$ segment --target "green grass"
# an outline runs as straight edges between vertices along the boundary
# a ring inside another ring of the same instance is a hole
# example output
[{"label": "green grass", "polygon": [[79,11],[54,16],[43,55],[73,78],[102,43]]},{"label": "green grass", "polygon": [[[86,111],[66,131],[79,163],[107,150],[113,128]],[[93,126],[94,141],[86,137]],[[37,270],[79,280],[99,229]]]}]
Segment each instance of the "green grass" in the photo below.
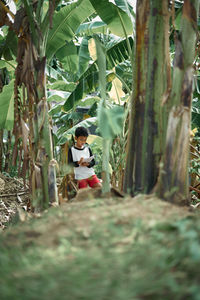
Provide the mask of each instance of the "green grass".
[{"label": "green grass", "polygon": [[[124,218],[120,211],[113,210],[99,220],[97,210],[102,207],[102,203],[88,204],[87,208],[76,206],[67,211],[67,215],[61,210],[54,210],[39,220],[33,220],[26,224],[18,224],[0,236],[0,300],[58,300],[104,300],[165,299],[200,299],[200,221],[199,216],[189,216],[182,219],[155,223],[150,225],[140,218]],[[84,220],[85,227],[74,218],[79,214],[78,219],[82,220],[84,212],[88,213],[92,221],[87,224],[88,214]],[[48,231],[48,225],[56,220],[54,231]]]}]

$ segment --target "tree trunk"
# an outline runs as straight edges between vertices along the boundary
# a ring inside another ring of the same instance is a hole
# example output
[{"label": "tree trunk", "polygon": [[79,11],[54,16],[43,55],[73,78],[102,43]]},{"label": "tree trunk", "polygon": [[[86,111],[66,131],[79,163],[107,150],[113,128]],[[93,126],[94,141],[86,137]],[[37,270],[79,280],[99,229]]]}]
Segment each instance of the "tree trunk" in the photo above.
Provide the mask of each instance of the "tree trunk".
[{"label": "tree trunk", "polygon": [[189,151],[189,140],[190,134],[191,112],[192,91],[193,77],[193,65],[195,53],[196,36],[197,28],[197,19],[199,8],[199,0],[185,0],[183,8],[181,33],[176,42],[176,51],[174,63],[173,86],[172,85],[171,100],[172,106],[170,111],[167,130],[166,143],[166,148],[161,166],[158,184],[156,189],[159,196],[171,202],[179,204],[183,204],[189,201],[188,165]]},{"label": "tree trunk", "polygon": [[[29,7],[25,1],[24,4],[25,6],[23,19],[19,21],[24,26],[20,28],[18,44],[18,52],[17,59],[18,65],[16,70],[15,93],[15,112],[16,123],[22,124],[22,107],[22,103],[19,99],[18,87],[24,85],[26,91],[28,106],[28,118],[23,118],[24,126],[27,125],[28,129],[27,137],[29,142],[27,144],[27,138],[23,138],[23,148],[25,152],[25,158],[27,161],[27,150],[29,154],[31,170],[30,177],[30,181],[32,196],[32,206],[38,209],[43,209],[48,207],[50,202],[58,202],[57,188],[56,183],[56,170],[55,172],[56,163],[53,157],[53,149],[51,132],[48,113],[48,107],[46,97],[46,86],[45,67],[46,63],[44,43],[45,38],[37,25],[35,27],[36,21],[32,13],[31,9],[37,10],[37,6]],[[37,5],[40,5],[39,9],[42,10],[42,2],[38,2]],[[19,133],[15,130],[17,139],[19,138]]]},{"label": "tree trunk", "polygon": [[133,83],[134,82],[132,102],[132,110],[130,118],[130,122],[128,144],[128,152],[126,166],[124,188],[125,192],[129,192],[133,194],[138,192],[149,193],[154,186],[157,180],[159,165],[164,146],[163,141],[164,130],[166,122],[163,111],[163,106],[168,98],[170,86],[170,72],[169,49],[169,38],[168,34],[169,26],[169,13],[168,2],[159,0],[151,1],[144,0],[137,1],[136,22],[136,59]]},{"label": "tree trunk", "polygon": [[[53,159],[53,150],[52,139],[49,121],[48,111],[48,107],[46,99],[46,85],[45,68],[46,60],[44,56],[41,60],[38,54],[37,58],[32,57],[31,59],[34,67],[31,71],[30,78],[34,79],[30,83],[26,85],[28,92],[29,102],[30,100],[29,108],[29,112],[32,117],[29,119],[30,133],[31,149],[30,147],[31,159],[32,191],[34,206],[42,208],[46,208],[52,202],[58,202],[56,179],[55,162]],[[34,47],[29,49],[32,54]]]}]

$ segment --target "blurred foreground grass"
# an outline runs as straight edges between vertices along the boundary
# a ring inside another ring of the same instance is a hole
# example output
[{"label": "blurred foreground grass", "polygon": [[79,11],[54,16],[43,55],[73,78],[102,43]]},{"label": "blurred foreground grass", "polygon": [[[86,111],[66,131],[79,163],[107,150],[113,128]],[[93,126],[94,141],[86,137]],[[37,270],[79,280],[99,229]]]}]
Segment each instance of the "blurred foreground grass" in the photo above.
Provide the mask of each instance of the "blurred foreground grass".
[{"label": "blurred foreground grass", "polygon": [[28,221],[24,224],[20,223],[8,229],[0,235],[0,300],[7,300],[63,300],[98,300],[171,299],[200,299],[200,222],[199,213],[195,214],[156,199],[145,200],[141,198],[137,200],[132,199],[117,201],[119,200],[96,200],[67,205],[62,208],[54,208],[40,218]]}]

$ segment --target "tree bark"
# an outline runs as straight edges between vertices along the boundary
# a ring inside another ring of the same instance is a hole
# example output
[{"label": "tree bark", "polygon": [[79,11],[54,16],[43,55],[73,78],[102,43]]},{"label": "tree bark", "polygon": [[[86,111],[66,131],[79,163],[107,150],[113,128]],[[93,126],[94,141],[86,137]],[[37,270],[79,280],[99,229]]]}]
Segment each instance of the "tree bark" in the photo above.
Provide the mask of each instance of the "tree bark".
[{"label": "tree bark", "polygon": [[[21,125],[22,115],[22,108],[19,106],[23,104],[18,98],[18,87],[24,85],[26,91],[28,106],[28,119],[23,118],[24,126],[28,124],[28,143],[26,138],[23,139],[23,147],[27,155],[27,149],[29,150],[30,166],[31,166],[30,181],[32,196],[32,206],[40,210],[48,207],[50,202],[58,202],[57,188],[56,183],[56,170],[55,172],[56,163],[53,158],[53,149],[51,131],[48,113],[48,106],[46,98],[46,85],[45,68],[46,62],[44,41],[46,37],[42,33],[38,25],[42,21],[37,19],[36,19],[31,10],[38,11],[42,10],[43,1],[41,1],[31,7],[24,0],[24,6],[25,6],[23,18],[21,21],[21,27],[19,32],[17,61],[18,65],[16,70],[15,91],[15,96],[16,112],[16,122]],[[19,138],[19,134],[16,129],[16,138]],[[39,18],[39,14],[35,15]]]},{"label": "tree bark", "polygon": [[151,1],[143,0],[137,2],[136,21],[136,59],[134,76],[133,80],[134,84],[133,88],[132,105],[132,110],[130,118],[129,136],[128,143],[128,153],[126,165],[124,188],[125,192],[133,194],[138,192],[149,193],[154,186],[157,180],[159,169],[159,165],[164,146],[163,142],[163,138],[166,119],[163,108],[167,101],[171,83],[170,74],[169,45],[169,38],[168,34],[169,28],[169,15],[168,2],[159,0]]},{"label": "tree bark", "polygon": [[169,116],[166,139],[166,149],[163,158],[160,171],[159,180],[156,189],[158,196],[174,203],[181,204],[188,203],[189,199],[189,186],[188,173],[189,151],[189,140],[190,134],[191,112],[192,91],[193,77],[193,65],[195,54],[195,50],[197,26],[197,18],[199,10],[199,0],[185,0],[183,8],[181,33],[176,42],[176,51],[174,63],[173,85],[170,99],[172,104]]}]

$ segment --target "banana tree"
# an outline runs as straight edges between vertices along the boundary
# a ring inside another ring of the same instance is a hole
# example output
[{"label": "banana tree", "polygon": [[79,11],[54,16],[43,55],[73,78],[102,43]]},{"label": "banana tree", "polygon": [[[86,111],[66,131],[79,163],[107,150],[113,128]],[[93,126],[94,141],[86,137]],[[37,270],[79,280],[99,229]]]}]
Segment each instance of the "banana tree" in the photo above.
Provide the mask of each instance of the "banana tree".
[{"label": "banana tree", "polygon": [[176,50],[174,62],[174,66],[173,81],[170,96],[170,109],[168,123],[166,130],[166,149],[163,156],[159,179],[157,187],[157,192],[159,196],[164,198],[169,201],[182,204],[183,203],[188,203],[189,199],[189,179],[188,175],[189,159],[189,145],[191,122],[192,93],[193,89],[193,79],[194,69],[193,65],[195,57],[195,48],[197,36],[197,22],[199,14],[199,0],[185,0],[182,13],[180,34],[176,41]]},{"label": "banana tree", "polygon": [[[15,95],[15,108],[14,112],[15,118],[14,129],[15,139],[15,153],[17,154],[17,147],[22,135],[23,139],[24,159],[25,166],[30,159],[31,170],[30,183],[32,194],[32,204],[37,207],[44,208],[48,206],[50,202],[57,202],[55,162],[53,158],[53,153],[51,131],[48,113],[48,105],[46,99],[46,84],[45,73],[47,54],[49,61],[54,53],[65,44],[65,40],[70,40],[74,34],[70,26],[75,30],[94,10],[89,1],[85,0],[81,0],[63,7],[53,16],[54,12],[60,1],[34,1],[22,0],[14,18],[14,23],[10,26],[16,33],[18,37],[18,46],[17,61],[18,65],[15,74],[15,83],[14,87]],[[23,87],[23,94],[22,98],[20,97],[19,88]],[[54,28],[50,30],[53,22]],[[1,0],[2,7],[5,8]]]},{"label": "banana tree", "polygon": [[[92,6],[88,0],[81,0],[63,7],[60,7],[59,11],[54,14],[53,21],[53,27],[49,32],[48,28],[49,24],[48,14],[47,9],[52,11],[52,7],[45,7],[47,1],[40,3],[40,10],[37,3],[29,7],[25,4],[25,9],[20,11],[17,15],[16,22],[14,22],[14,29],[19,31],[20,25],[22,22],[24,12],[28,12],[28,18],[31,17],[32,22],[30,22],[31,28],[31,34],[33,31],[33,38],[39,34],[41,42],[37,41],[33,53],[39,52],[38,47],[39,44],[46,56],[48,64],[49,64],[54,54],[62,61],[62,64],[66,65],[70,58],[70,53],[72,53],[71,57],[74,58],[73,50],[74,48],[71,39],[73,38],[75,30],[76,30],[81,22],[89,15],[93,13],[95,8],[101,15],[101,18],[106,22],[99,22],[97,27],[95,23],[91,31],[104,33],[108,28],[113,32],[121,36],[125,35],[127,50],[124,47],[124,40],[120,41],[121,45],[116,52],[114,56],[108,52],[108,63],[109,67],[114,66],[114,61],[118,60],[118,62],[122,61],[123,56],[128,54],[130,56],[131,39],[127,36],[133,32],[131,22],[127,16],[127,9],[126,5],[123,6],[124,1],[117,1],[120,7],[120,8],[106,0],[101,7],[91,0]],[[19,126],[16,125],[21,122],[17,120],[20,110],[16,114],[15,131],[16,137],[15,153],[17,154],[17,144],[23,134],[27,135],[26,118],[29,112],[24,110],[23,122],[23,132],[18,130]],[[32,130],[32,149],[39,146],[43,147],[40,143],[36,145],[41,134],[37,133],[38,125],[35,125],[36,119],[34,117],[30,123],[35,123],[28,129]],[[34,178],[40,178],[34,174],[39,171],[35,162],[38,157],[33,155],[32,172],[33,182],[35,182]],[[40,111],[42,107],[38,106],[37,110],[32,108],[31,115],[33,115],[32,111]],[[39,127],[43,124],[38,112]],[[108,12],[110,9],[112,13],[112,18],[108,19]],[[25,153],[27,153],[27,145],[23,139]],[[83,65],[84,56],[81,58],[79,66]],[[25,93],[24,100],[31,93],[31,91]],[[79,76],[83,73],[84,69],[79,68]],[[19,107],[19,100],[16,106],[15,113]],[[21,57],[23,61],[23,51],[21,46]],[[39,198],[36,194],[33,198]],[[85,71],[87,68],[87,58],[86,61],[86,66]],[[28,54],[25,59],[28,61]],[[41,20],[36,18],[41,16]],[[22,80],[22,85],[26,86]],[[35,95],[31,96],[34,100]],[[33,137],[37,136],[36,141]],[[68,99],[68,105],[71,103]],[[26,154],[24,160],[26,163]],[[48,169],[46,166],[44,172]],[[40,23],[40,27],[36,25]],[[73,24],[73,32],[71,29]],[[31,57],[34,61],[34,56]],[[38,104],[41,101],[37,100]],[[45,152],[41,150],[40,153]],[[36,33],[34,35],[34,29]],[[64,56],[64,59],[60,59]]]},{"label": "banana tree", "polygon": [[156,190],[159,196],[169,201],[179,203],[188,198],[188,159],[189,137],[191,105],[193,74],[192,75],[196,39],[197,17],[198,13],[199,1],[195,1],[185,0],[183,8],[182,19],[182,28],[176,39],[176,48],[172,80],[170,75],[171,71],[169,48],[169,32],[170,16],[174,21],[174,2],[170,4],[165,1],[149,1],[143,0],[137,2],[136,25],[136,67],[134,73],[134,85],[131,120],[129,131],[129,142],[125,180],[125,191],[134,194],[139,192],[146,193],[150,193],[153,189]]},{"label": "banana tree", "polygon": [[[100,54],[97,61],[98,69],[96,67],[96,58],[93,58],[93,64],[91,64],[91,59],[89,55],[82,55],[84,50],[87,51],[88,42],[88,38],[83,39],[84,47],[81,47],[79,51],[82,56],[80,56],[80,61],[83,62],[85,67],[86,72],[81,75],[83,68],[79,68],[79,80],[76,88],[67,99],[63,107],[63,109],[67,112],[74,108],[75,105],[80,104],[81,99],[87,95],[87,93],[95,91],[100,84],[101,98],[103,98],[102,103],[99,107],[98,111],[102,111],[99,115],[99,127],[100,127],[102,136],[105,136],[104,144],[108,145],[107,150],[104,146],[105,153],[103,157],[106,161],[103,165],[104,169],[102,174],[106,174],[105,179],[105,189],[103,186],[103,191],[109,191],[109,179],[108,164],[109,144],[116,132],[113,133],[113,128],[119,128],[118,124],[113,119],[119,120],[123,119],[121,109],[117,107],[109,111],[109,108],[105,104],[106,100],[105,96],[106,90],[104,81],[103,87],[101,78],[107,78],[105,71],[108,68],[112,69],[118,63],[120,63],[126,59],[131,57],[132,38],[127,36],[133,33],[133,31],[131,22],[127,14],[118,7],[106,0],[102,3],[98,3],[94,1],[91,2],[97,12],[111,31],[115,32],[119,36],[125,36],[125,40],[118,38],[117,43],[112,44],[112,39],[111,37],[108,43],[111,46],[107,46],[107,53]],[[86,23],[77,31],[83,33],[83,28],[86,28],[88,33],[88,27],[90,28],[90,34],[98,31],[105,30],[105,25],[103,24],[97,28],[90,23],[90,27]],[[103,71],[102,68],[105,63],[99,64],[98,60],[100,56],[101,63],[103,61],[102,56],[107,60],[107,68],[105,66]],[[106,36],[104,34],[101,38],[105,45]],[[90,67],[87,69],[87,63],[90,59]],[[112,119],[116,126],[111,125],[110,120]],[[105,125],[105,118],[107,121],[107,128]],[[108,11],[113,13],[108,16]],[[100,45],[98,49],[102,48]]]},{"label": "banana tree", "polygon": [[147,193],[152,189],[156,182],[158,172],[160,157],[163,150],[162,135],[162,117],[161,113],[162,105],[162,97],[167,96],[170,83],[170,67],[167,36],[169,15],[167,2],[163,1],[156,1],[149,3],[149,1],[144,0],[137,3],[136,24],[136,51],[134,75],[133,81],[134,85],[133,87],[132,110],[130,120],[128,154],[127,158],[124,187],[126,192],[142,192]]}]

